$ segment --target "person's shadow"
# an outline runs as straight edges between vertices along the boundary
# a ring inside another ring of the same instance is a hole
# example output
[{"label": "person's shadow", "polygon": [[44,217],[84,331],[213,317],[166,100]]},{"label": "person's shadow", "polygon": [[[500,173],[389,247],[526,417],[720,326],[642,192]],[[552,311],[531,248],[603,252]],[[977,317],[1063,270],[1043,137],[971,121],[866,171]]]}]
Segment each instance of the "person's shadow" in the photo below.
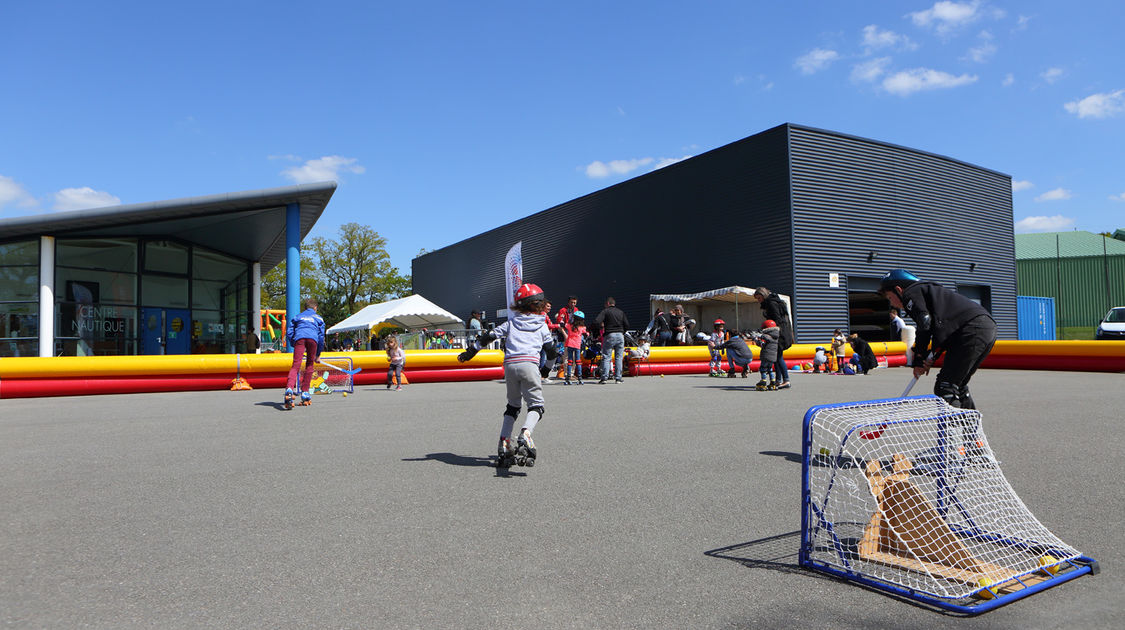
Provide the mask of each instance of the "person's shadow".
[{"label": "person's shadow", "polygon": [[284,402],[270,401],[264,401],[262,402],[255,403],[255,406],[263,406],[272,407],[278,410],[285,410]]},{"label": "person's shadow", "polygon": [[488,467],[496,469],[496,477],[505,477],[526,476],[526,473],[513,471],[507,468],[496,468],[495,456],[483,457],[467,456],[446,452],[429,453],[419,458],[403,458],[403,461],[413,462],[438,461],[450,465],[472,467]]},{"label": "person's shadow", "polygon": [[465,456],[447,452],[428,453],[424,457],[416,458],[405,458],[401,461],[439,461],[446,464],[460,466],[494,466],[494,457],[485,457]]}]

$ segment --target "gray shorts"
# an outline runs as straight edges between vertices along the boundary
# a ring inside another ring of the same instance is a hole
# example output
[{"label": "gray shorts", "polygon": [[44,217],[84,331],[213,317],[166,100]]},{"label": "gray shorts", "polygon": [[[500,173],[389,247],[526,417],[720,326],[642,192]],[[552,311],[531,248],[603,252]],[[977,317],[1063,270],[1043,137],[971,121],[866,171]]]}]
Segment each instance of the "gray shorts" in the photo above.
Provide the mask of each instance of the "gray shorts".
[{"label": "gray shorts", "polygon": [[532,362],[504,363],[504,373],[507,392],[507,404],[518,409],[525,400],[528,407],[544,405],[541,383],[541,377],[538,365]]}]

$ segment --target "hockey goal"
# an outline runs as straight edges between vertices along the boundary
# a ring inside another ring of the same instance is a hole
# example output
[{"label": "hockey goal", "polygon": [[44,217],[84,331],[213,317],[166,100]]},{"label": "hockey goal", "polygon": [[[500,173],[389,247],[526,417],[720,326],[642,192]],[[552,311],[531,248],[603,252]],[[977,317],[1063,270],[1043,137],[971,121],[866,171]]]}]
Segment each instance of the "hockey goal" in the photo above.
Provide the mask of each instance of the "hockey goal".
[{"label": "hockey goal", "polygon": [[349,357],[325,357],[321,356],[314,365],[314,372],[311,383],[310,391],[315,394],[348,393],[353,393],[354,389],[353,375],[361,370],[353,369],[353,360]]},{"label": "hockey goal", "polygon": [[982,430],[980,412],[952,407],[936,396],[917,397],[817,406],[808,411],[804,420],[802,527],[800,564],[944,608],[975,614],[1096,570],[1098,564],[1055,536],[1032,515],[1006,480]]}]

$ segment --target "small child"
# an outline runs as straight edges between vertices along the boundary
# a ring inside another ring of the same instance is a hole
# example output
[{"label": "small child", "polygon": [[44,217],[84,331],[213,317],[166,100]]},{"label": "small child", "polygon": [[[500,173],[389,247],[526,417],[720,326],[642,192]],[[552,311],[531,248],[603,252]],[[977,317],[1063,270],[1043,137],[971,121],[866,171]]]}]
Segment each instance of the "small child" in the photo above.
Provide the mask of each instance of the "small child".
[{"label": "small child", "polygon": [[[508,468],[513,464],[534,466],[537,455],[537,450],[531,437],[533,430],[544,413],[541,378],[538,367],[540,352],[545,353],[546,360],[553,361],[557,356],[557,349],[544,317],[546,301],[542,289],[534,284],[528,283],[520,286],[515,295],[515,309],[518,314],[493,330],[482,333],[469,349],[458,355],[458,361],[465,362],[471,360],[481,348],[498,338],[504,339],[504,378],[506,386],[507,404],[503,417],[496,464],[498,468]],[[523,401],[528,406],[527,417],[517,440],[516,449],[512,448],[510,437]]]},{"label": "small child", "polygon": [[728,338],[725,329],[725,322],[720,318],[714,321],[713,326],[713,330],[708,341],[711,358],[709,368],[709,376],[715,377],[719,377],[723,375],[722,364],[722,351],[720,346],[726,342]]},{"label": "small child", "polygon": [[583,385],[583,377],[582,350],[587,331],[584,321],[584,312],[580,310],[575,310],[569,314],[569,321],[561,325],[566,334],[565,346],[566,360],[564,385],[571,385],[571,375],[574,371],[577,376],[577,385]]},{"label": "small child", "polygon": [[826,349],[822,346],[816,346],[813,362],[813,373],[818,373],[822,371],[826,373],[828,372],[828,359]]},{"label": "small child", "polygon": [[759,391],[766,390],[774,390],[778,388],[774,378],[774,367],[778,354],[780,329],[774,320],[767,319],[763,323],[756,342],[761,346],[760,367],[761,381],[755,386]]},{"label": "small child", "polygon": [[395,386],[395,391],[401,391],[402,372],[404,367],[405,357],[404,351],[400,346],[396,335],[391,335],[386,340],[386,354],[388,359],[387,380],[386,388],[391,390],[392,382]]},{"label": "small child", "polygon": [[836,374],[844,374],[845,356],[844,348],[847,343],[847,339],[841,329],[834,329],[833,336],[831,344],[836,362]]}]

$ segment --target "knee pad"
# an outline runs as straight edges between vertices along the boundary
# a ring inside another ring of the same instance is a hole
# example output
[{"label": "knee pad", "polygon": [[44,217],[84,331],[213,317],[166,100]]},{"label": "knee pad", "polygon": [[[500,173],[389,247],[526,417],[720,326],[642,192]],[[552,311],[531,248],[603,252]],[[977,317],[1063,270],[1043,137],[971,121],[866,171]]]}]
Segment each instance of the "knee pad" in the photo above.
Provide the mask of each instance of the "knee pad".
[{"label": "knee pad", "polygon": [[934,390],[934,394],[946,401],[951,406],[959,408],[962,406],[960,392],[961,388],[954,384],[944,381],[939,380],[935,382]]},{"label": "knee pad", "polygon": [[528,407],[528,413],[534,412],[538,412],[540,419],[545,415],[545,411],[544,406],[540,405],[536,405]]},{"label": "knee pad", "polygon": [[514,418],[518,417],[520,411],[520,407],[510,405],[506,405],[506,409],[505,410],[504,415]]}]

